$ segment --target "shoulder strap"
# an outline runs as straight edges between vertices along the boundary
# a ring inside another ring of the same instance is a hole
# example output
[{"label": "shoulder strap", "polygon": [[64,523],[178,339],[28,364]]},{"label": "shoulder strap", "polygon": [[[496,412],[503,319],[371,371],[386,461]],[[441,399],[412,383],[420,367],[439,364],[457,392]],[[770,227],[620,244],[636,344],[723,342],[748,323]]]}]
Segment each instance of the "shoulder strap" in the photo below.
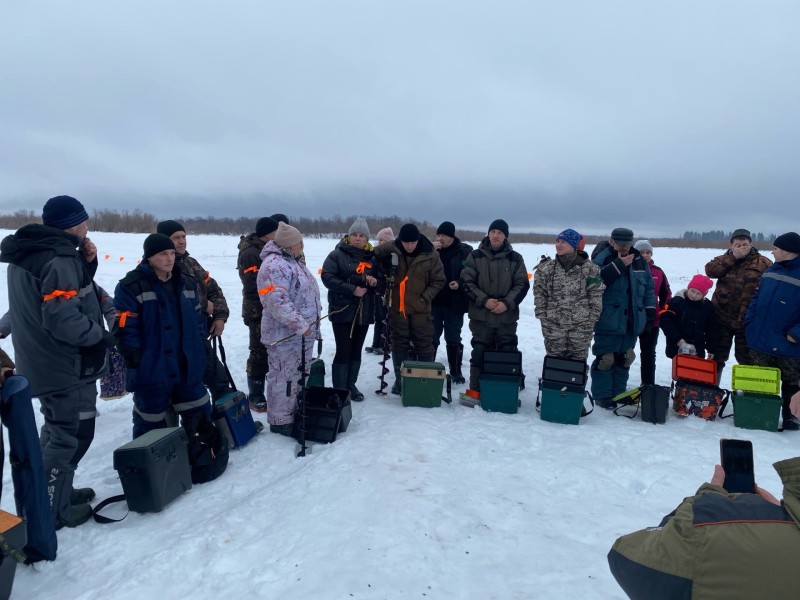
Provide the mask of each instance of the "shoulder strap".
[{"label": "shoulder strap", "polygon": [[226,362],[226,356],[221,336],[214,336],[212,339],[212,344],[215,354],[218,353],[230,385],[233,391],[237,391],[236,386]]},{"label": "shoulder strap", "polygon": [[723,416],[722,412],[723,413],[729,402],[731,396],[731,392],[732,391],[720,388],[724,392],[724,396],[719,409],[717,416],[722,419],[723,418],[728,418],[734,415],[732,413]]},{"label": "shoulder strap", "polygon": [[119,494],[108,498],[102,501],[93,508],[92,513],[94,521],[100,524],[106,524],[123,521],[128,515],[130,511],[127,511],[123,517],[116,519],[104,516],[99,514],[100,510],[109,505],[115,503],[125,501],[125,497],[124,494]]}]

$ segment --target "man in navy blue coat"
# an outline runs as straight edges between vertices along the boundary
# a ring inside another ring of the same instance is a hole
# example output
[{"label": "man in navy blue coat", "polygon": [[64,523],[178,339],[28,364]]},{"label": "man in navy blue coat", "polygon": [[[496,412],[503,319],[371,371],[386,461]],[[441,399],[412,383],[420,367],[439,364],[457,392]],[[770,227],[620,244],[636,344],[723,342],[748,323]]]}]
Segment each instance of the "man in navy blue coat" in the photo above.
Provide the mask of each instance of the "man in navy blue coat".
[{"label": "man in navy blue coat", "polygon": [[800,420],[790,412],[790,400],[800,389],[800,235],[792,231],[777,237],[773,243],[774,264],[764,272],[759,286],[752,298],[745,317],[745,333],[749,348],[753,351],[755,365],[777,367],[781,371],[783,407],[783,430],[800,430]]}]

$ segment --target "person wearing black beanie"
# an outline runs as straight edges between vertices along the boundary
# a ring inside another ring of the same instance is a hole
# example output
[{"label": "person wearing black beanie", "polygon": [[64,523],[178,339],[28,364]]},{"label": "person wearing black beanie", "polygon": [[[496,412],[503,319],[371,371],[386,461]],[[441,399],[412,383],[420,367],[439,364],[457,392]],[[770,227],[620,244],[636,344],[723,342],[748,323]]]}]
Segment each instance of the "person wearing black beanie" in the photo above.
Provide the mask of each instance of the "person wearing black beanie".
[{"label": "person wearing black beanie", "polygon": [[[496,219],[490,224],[487,235],[476,250],[468,254],[461,278],[469,303],[470,330],[472,334],[472,351],[470,363],[469,389],[463,397],[465,402],[473,402],[479,398],[484,352],[493,350],[516,352],[518,347],[517,330],[519,315],[519,305],[525,298],[530,288],[527,270],[522,255],[514,250],[508,240],[508,224],[503,219]],[[521,375],[520,389],[524,388],[524,376]]]},{"label": "person wearing black beanie", "polygon": [[292,224],[290,223],[288,217],[284,214],[280,213],[276,213],[270,216],[270,218],[271,218],[279,223],[283,222],[284,223],[288,225]]},{"label": "person wearing black beanie", "polygon": [[270,217],[262,217],[256,222],[255,232],[241,237],[238,248],[237,268],[242,286],[242,318],[249,331],[249,354],[246,364],[246,376],[249,390],[248,397],[251,409],[258,412],[267,412],[267,403],[265,392],[266,376],[269,370],[267,349],[261,341],[261,323],[263,307],[258,293],[257,278],[262,261],[261,252],[268,241],[273,240],[280,222],[274,217],[285,217],[281,214]]},{"label": "person wearing black beanie", "polygon": [[156,232],[155,234],[151,234],[145,238],[143,245],[143,258],[148,259],[154,255],[166,250],[175,250],[175,246],[171,239],[167,236]]},{"label": "person wearing black beanie", "polygon": [[[402,391],[401,365],[408,358],[412,340],[418,360],[431,363],[435,357],[433,342],[434,331],[431,316],[431,302],[446,283],[443,267],[438,254],[426,236],[422,235],[414,224],[406,223],[401,228],[396,241],[382,243],[374,249],[374,255],[389,278],[391,305],[388,317],[392,343],[392,359],[394,364],[395,382],[391,390],[393,394],[400,395]],[[396,263],[391,259],[396,255]]]},{"label": "person wearing black beanie", "polygon": [[208,323],[204,323],[203,329],[207,331],[204,341],[208,355],[204,383],[209,389],[214,401],[232,391],[224,367],[212,346],[210,338],[221,336],[230,313],[225,297],[218,283],[187,250],[188,243],[186,231],[182,224],[173,220],[161,221],[157,226],[157,232],[168,236],[175,245],[176,263],[183,275],[195,279],[198,283],[198,289],[204,314]]},{"label": "person wearing black beanie", "polygon": [[773,253],[776,262],[764,272],[757,290],[753,295],[744,317],[746,341],[751,352],[752,364],[780,369],[783,425],[783,431],[800,430],[800,421],[791,411],[792,397],[800,393],[800,236],[793,231],[777,237],[773,243]]},{"label": "person wearing black beanie", "polygon": [[445,338],[446,350],[452,382],[458,385],[465,383],[462,368],[463,347],[461,333],[463,328],[464,316],[468,307],[468,301],[460,282],[462,269],[468,256],[473,250],[472,246],[464,243],[456,236],[455,224],[445,221],[438,226],[434,247],[437,251],[442,262],[447,283],[433,300],[432,313],[434,328],[434,350],[437,351],[443,333]]},{"label": "person wearing black beanie", "polygon": [[[208,391],[203,382],[207,359],[204,330],[199,319],[204,300],[199,291],[202,286],[195,278],[182,273],[176,262],[175,245],[169,237],[160,233],[148,235],[143,244],[144,259],[118,283],[114,293],[119,349],[127,367],[126,390],[133,392],[132,435],[134,439],[152,430],[171,426],[167,415],[177,413],[190,440],[195,433],[200,422],[212,418]],[[153,332],[166,332],[155,336]]]}]

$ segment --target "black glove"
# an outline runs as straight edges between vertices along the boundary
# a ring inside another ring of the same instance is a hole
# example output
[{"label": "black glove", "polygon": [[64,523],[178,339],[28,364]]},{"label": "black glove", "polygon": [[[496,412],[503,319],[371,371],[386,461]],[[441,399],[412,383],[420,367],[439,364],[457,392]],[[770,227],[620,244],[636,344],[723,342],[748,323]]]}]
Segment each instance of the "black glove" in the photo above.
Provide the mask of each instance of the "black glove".
[{"label": "black glove", "polygon": [[646,316],[646,323],[644,329],[644,333],[649,334],[651,333],[654,327],[656,312],[655,308],[645,308]]},{"label": "black glove", "polygon": [[103,344],[104,348],[108,348],[115,347],[118,341],[112,332],[104,330],[102,338],[98,345]]}]

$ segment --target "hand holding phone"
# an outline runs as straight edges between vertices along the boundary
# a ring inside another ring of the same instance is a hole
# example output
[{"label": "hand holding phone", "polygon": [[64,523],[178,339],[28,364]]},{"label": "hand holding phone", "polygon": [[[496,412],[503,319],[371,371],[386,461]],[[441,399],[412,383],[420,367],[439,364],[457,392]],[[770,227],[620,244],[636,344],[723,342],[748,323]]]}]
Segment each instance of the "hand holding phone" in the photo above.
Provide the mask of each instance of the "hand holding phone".
[{"label": "hand holding phone", "polygon": [[752,443],[746,440],[726,439],[720,439],[721,465],[725,473],[723,487],[730,493],[756,493],[754,477],[754,467]]}]

